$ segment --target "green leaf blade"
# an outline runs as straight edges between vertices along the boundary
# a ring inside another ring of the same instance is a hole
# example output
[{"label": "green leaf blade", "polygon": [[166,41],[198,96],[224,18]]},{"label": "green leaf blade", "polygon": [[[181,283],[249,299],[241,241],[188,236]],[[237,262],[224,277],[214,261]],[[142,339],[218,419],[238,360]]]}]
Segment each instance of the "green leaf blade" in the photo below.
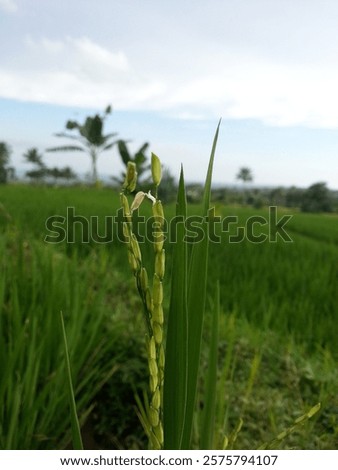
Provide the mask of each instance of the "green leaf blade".
[{"label": "green leaf blade", "polygon": [[188,351],[188,372],[187,395],[187,407],[185,415],[184,431],[182,443],[183,449],[191,449],[191,443],[193,424],[193,417],[195,405],[200,358],[203,323],[205,308],[207,280],[209,243],[207,218],[210,202],[213,165],[218,137],[219,129],[221,121],[219,121],[214,138],[211,152],[205,184],[205,189],[203,201],[203,213],[204,219],[201,225],[204,235],[203,239],[194,245],[192,250],[189,268],[188,289],[188,322],[189,328]]},{"label": "green leaf blade", "polygon": [[85,151],[82,147],[70,145],[64,145],[66,146],[61,146],[57,147],[49,148],[46,149],[47,152],[56,152],[63,151],[67,152],[70,151],[80,151],[84,152]]},{"label": "green leaf blade", "polygon": [[181,172],[178,193],[176,213],[177,219],[182,221],[182,223],[178,223],[176,232],[177,236],[176,242],[173,247],[173,272],[167,334],[164,389],[164,448],[170,450],[178,450],[182,448],[182,438],[186,406],[187,394],[187,359],[188,353],[187,349],[188,343],[187,302],[187,246],[184,240],[185,234],[185,229],[184,222],[186,218],[186,197],[185,192],[183,170]]},{"label": "green leaf blade", "polygon": [[66,334],[64,322],[62,312],[60,312],[60,317],[62,333],[63,339],[67,373],[68,389],[70,405],[71,422],[72,434],[72,438],[73,446],[74,450],[83,450],[83,446],[79,422],[78,420],[76,406],[74,392],[72,382],[71,370],[69,354]]}]

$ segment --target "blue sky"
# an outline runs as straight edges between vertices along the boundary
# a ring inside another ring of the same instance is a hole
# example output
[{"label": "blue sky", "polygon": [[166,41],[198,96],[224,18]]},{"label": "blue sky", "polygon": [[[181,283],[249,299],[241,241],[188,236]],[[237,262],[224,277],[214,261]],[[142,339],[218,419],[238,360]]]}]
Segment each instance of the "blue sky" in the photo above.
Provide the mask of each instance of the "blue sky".
[{"label": "blue sky", "polygon": [[[26,169],[21,154],[30,147],[37,147],[42,151],[49,146],[63,143],[52,134],[63,130],[65,122],[70,118],[81,120],[89,114],[102,111],[110,102],[113,106],[113,114],[108,118],[106,130],[118,132],[121,138],[130,139],[132,151],[147,141],[176,176],[182,161],[188,181],[203,181],[214,131],[221,116],[222,122],[214,178],[217,183],[233,184],[239,167],[248,166],[253,170],[256,185],[296,185],[305,187],[317,181],[325,181],[332,189],[338,189],[338,27],[338,2],[331,0],[320,2],[316,0],[180,0],[160,1],[150,0],[75,0],[71,1],[0,0],[0,139],[9,143],[13,150],[13,162],[17,168]],[[81,154],[45,154],[49,165],[71,165],[76,171],[87,172],[91,163]],[[99,170],[101,174],[116,175],[121,169],[117,152],[100,155]]]}]

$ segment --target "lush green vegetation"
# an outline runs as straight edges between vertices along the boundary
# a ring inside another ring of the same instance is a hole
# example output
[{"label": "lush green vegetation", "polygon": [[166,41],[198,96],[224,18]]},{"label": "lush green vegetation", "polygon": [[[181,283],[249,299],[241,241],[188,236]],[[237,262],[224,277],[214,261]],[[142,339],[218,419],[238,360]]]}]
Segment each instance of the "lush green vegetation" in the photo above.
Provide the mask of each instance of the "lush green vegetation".
[{"label": "lush green vegetation", "polygon": [[[97,217],[99,230],[95,229],[96,219],[91,219],[89,231],[103,235],[107,216],[115,215],[120,204],[118,195],[111,190],[81,187],[61,188],[9,185],[0,187],[0,238],[1,264],[0,290],[1,314],[0,318],[1,384],[0,447],[21,449],[46,448],[64,448],[70,444],[70,422],[66,371],[58,312],[63,311],[71,358],[78,411],[86,447],[109,447],[141,448],[146,444],[135,410],[135,392],[142,393],[142,387],[148,382],[143,337],[142,310],[126,260],[125,247],[114,237],[113,243],[81,243],[81,224],[69,227],[68,234],[75,232],[74,243],[47,244],[44,240],[47,234],[46,219],[53,215],[66,216],[67,207],[74,207],[76,216]],[[224,233],[220,243],[211,243],[208,310],[213,311],[216,280],[220,278],[220,304],[221,308],[219,362],[222,373],[217,391],[219,426],[229,435],[243,418],[243,425],[232,447],[253,449],[272,439],[318,402],[322,403],[322,411],[282,442],[282,448],[335,449],[338,432],[338,401],[337,397],[338,375],[335,364],[338,358],[336,335],[338,292],[336,287],[338,275],[338,215],[314,215],[295,212],[285,228],[294,242],[255,243],[245,240],[239,243],[229,243],[229,233]],[[240,227],[252,215],[268,216],[268,210],[224,206],[218,200],[215,213],[221,216],[238,215]],[[170,279],[171,246],[166,245],[168,272],[165,279]],[[171,219],[176,208],[172,204],[165,207],[166,218]],[[202,367],[208,368],[208,359],[202,348]],[[195,438],[197,443],[200,426],[196,421]],[[209,343],[210,327],[205,333],[204,342]],[[268,234],[268,226],[256,229]],[[237,231],[234,224],[230,229],[230,235]],[[201,398],[204,385],[203,379],[200,384]],[[198,402],[201,409],[204,405],[202,397]]]}]

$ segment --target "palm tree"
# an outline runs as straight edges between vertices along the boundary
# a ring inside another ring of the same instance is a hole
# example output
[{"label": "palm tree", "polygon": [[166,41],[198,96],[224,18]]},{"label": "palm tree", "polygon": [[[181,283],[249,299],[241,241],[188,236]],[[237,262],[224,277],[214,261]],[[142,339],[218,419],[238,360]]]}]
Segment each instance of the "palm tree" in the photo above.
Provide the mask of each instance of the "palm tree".
[{"label": "palm tree", "polygon": [[104,121],[108,115],[112,110],[110,104],[105,110],[103,115],[96,114],[95,116],[86,118],[84,123],[80,124],[76,121],[67,120],[66,129],[71,131],[76,130],[78,131],[78,135],[65,132],[54,134],[58,137],[62,137],[78,141],[81,145],[66,145],[47,149],[48,152],[69,151],[76,151],[87,152],[91,158],[92,166],[92,180],[94,184],[98,181],[97,166],[97,158],[101,152],[111,149],[116,142],[111,142],[111,138],[117,135],[116,133],[103,134]]},{"label": "palm tree", "polygon": [[241,167],[235,179],[242,180],[244,184],[245,183],[252,181],[253,181],[253,176],[251,170],[247,167]]},{"label": "palm tree", "polygon": [[[147,171],[151,169],[149,163],[147,165],[147,157],[145,153],[149,146],[149,143],[145,143],[132,155],[128,149],[126,142],[122,140],[117,141],[118,146],[118,150],[123,163],[127,169],[128,162],[130,161],[135,163],[138,176],[138,180],[145,184],[147,183],[149,178],[145,178],[144,176]],[[125,172],[122,172],[120,178],[113,177],[113,179],[119,183],[119,184],[123,184],[125,177]]]},{"label": "palm tree", "polygon": [[38,182],[42,180],[46,177],[48,172],[47,168],[43,162],[43,155],[39,152],[37,148],[29,148],[23,155],[23,156],[27,162],[33,164],[34,168],[31,170],[26,172],[25,175],[36,182]]},{"label": "palm tree", "polygon": [[241,167],[239,170],[238,174],[236,175],[236,179],[241,180],[242,180],[244,185],[243,187],[242,204],[245,204],[248,198],[248,197],[247,193],[246,195],[245,184],[251,181],[253,181],[253,176],[250,168],[246,167]]},{"label": "palm tree", "polygon": [[46,166],[45,165],[42,160],[43,159],[43,155],[39,153],[38,149],[36,148],[29,148],[23,155],[26,161],[35,165],[41,168],[43,168]]}]

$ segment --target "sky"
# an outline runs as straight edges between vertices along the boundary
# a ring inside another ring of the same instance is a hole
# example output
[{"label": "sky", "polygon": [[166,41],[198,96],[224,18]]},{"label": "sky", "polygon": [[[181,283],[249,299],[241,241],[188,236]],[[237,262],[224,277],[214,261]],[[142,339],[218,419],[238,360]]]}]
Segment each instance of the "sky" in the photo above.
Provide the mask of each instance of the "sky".
[{"label": "sky", "polygon": [[[150,150],[159,155],[163,163],[177,177],[182,162],[187,181],[203,181],[217,122],[222,118],[213,180],[220,184],[235,184],[239,168],[245,166],[251,169],[257,186],[308,186],[319,181],[326,182],[331,189],[338,189],[338,1],[332,0],[87,0],[0,0],[0,140],[8,143],[13,150],[12,163],[20,170],[30,169],[21,156],[29,148],[36,147],[43,153],[47,147],[69,143],[53,134],[63,131],[67,119],[83,121],[86,116],[101,113],[109,103],[114,110],[106,122],[105,132],[118,132],[118,137],[129,141],[130,150],[135,151],[145,142],[150,142]],[[76,172],[87,173],[90,169],[90,160],[81,153],[63,154],[44,153],[47,165],[71,166]],[[123,168],[116,150],[100,155],[98,166],[100,175],[118,175]]]}]

